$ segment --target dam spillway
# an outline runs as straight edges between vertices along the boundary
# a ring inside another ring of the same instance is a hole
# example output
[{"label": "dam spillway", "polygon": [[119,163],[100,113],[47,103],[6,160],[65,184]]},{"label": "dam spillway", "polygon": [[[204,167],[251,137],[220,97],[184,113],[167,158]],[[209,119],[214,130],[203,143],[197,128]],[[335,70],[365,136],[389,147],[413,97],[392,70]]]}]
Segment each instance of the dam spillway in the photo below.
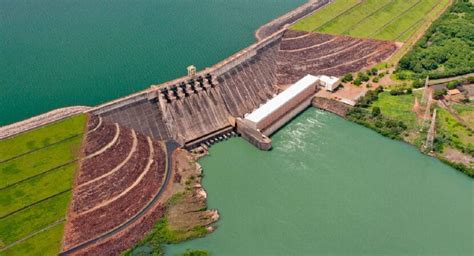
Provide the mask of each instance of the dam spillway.
[{"label": "dam spillway", "polygon": [[280,92],[306,75],[327,75],[340,76],[348,72],[354,72],[386,58],[397,49],[396,45],[389,42],[303,32],[283,29],[239,52],[223,61],[192,76],[183,77],[151,88],[145,91],[108,105],[96,108],[92,113],[100,115],[106,119],[160,140],[173,140],[189,149],[235,130],[236,118],[243,118],[245,114],[252,112],[271,99]]}]

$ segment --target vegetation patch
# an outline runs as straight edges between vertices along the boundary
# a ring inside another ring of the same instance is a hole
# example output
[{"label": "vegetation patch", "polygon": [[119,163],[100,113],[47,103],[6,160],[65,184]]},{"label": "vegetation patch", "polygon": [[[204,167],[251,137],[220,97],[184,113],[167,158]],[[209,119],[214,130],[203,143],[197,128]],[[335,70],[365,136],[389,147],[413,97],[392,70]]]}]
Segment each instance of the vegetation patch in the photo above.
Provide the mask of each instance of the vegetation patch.
[{"label": "vegetation patch", "polygon": [[0,177],[2,178],[0,181],[0,189],[9,186],[33,176],[41,174],[72,162],[76,160],[77,156],[82,140],[82,136],[69,140],[54,145],[19,157],[0,164]]},{"label": "vegetation patch", "polygon": [[[195,226],[194,228],[186,230],[178,230],[174,229],[170,226],[166,217],[164,217],[158,220],[153,229],[145,238],[131,249],[123,254],[129,256],[135,255],[138,253],[145,251],[153,252],[153,255],[164,255],[164,250],[162,246],[164,244],[173,244],[181,242],[192,238],[201,237],[210,232],[205,226]],[[200,254],[187,254],[190,255],[202,255]]]},{"label": "vegetation patch", "polygon": [[6,244],[10,244],[23,238],[56,222],[63,220],[66,213],[67,208],[71,195],[70,191],[53,197],[20,211],[1,219],[0,222],[0,239]]},{"label": "vegetation patch", "polygon": [[403,57],[400,61],[397,73],[408,71],[418,77],[425,77],[428,75],[432,78],[440,78],[466,74],[474,72],[474,37],[472,36],[474,29],[474,4],[468,0],[456,0],[454,4],[436,21],[432,25],[423,37],[408,54]]},{"label": "vegetation patch", "polygon": [[39,201],[50,197],[67,190],[70,190],[72,185],[74,172],[78,165],[74,163],[61,168],[60,168],[48,173],[34,177],[26,182],[21,182],[7,188],[0,190],[0,205],[3,205],[0,209],[0,218],[6,215]]},{"label": "vegetation patch", "polygon": [[10,248],[0,253],[6,256],[31,255],[57,255],[60,250],[63,231],[64,227],[64,223],[61,223],[39,233],[31,237],[20,243],[16,244]]},{"label": "vegetation patch", "polygon": [[421,26],[432,19],[449,4],[450,0],[420,0],[416,1],[396,0],[366,0],[362,1],[340,0],[335,0],[320,10],[296,23],[291,28],[297,30],[318,32],[339,35],[347,35],[355,37],[405,42],[414,35]]},{"label": "vegetation patch", "polygon": [[444,109],[438,108],[438,124],[439,128],[437,132],[440,142],[450,145],[454,148],[458,149],[462,152],[469,155],[474,156],[474,137],[471,130],[467,128],[457,121],[449,112]]},{"label": "vegetation patch", "polygon": [[66,212],[71,196],[71,189],[74,173],[77,167],[77,160],[87,119],[87,115],[77,115],[56,123],[23,133],[17,136],[0,141],[0,194],[0,255],[57,255],[60,250]]}]

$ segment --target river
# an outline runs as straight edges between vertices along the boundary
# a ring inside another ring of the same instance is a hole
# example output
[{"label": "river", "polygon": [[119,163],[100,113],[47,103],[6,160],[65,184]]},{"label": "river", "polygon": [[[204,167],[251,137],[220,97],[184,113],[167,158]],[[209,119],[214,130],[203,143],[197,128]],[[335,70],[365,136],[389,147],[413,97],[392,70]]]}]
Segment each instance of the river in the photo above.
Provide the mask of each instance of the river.
[{"label": "river", "polygon": [[274,149],[269,152],[260,151],[242,139],[238,138],[217,144],[210,149],[210,156],[203,158],[200,162],[204,170],[204,186],[208,193],[209,207],[218,209],[221,215],[217,231],[206,237],[167,247],[168,255],[175,255],[187,249],[207,249],[214,255],[474,255],[474,223],[474,188],[472,179],[432,158],[423,155],[410,145],[388,139],[366,128],[349,122],[332,114],[311,108],[299,116],[272,137]]}]

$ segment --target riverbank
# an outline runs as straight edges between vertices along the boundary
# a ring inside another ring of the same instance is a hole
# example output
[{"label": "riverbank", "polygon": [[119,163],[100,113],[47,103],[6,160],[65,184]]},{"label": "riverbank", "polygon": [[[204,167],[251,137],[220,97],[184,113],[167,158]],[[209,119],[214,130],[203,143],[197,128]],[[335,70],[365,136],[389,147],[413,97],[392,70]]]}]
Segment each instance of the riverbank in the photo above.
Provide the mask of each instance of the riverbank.
[{"label": "riverbank", "polygon": [[[472,129],[456,120],[449,111],[445,110],[442,103],[436,100],[428,106],[426,106],[426,99],[424,105],[417,102],[422,100],[423,94],[423,90],[412,92],[410,88],[397,89],[402,93],[385,92],[381,89],[371,91],[359,101],[357,105],[350,110],[344,117],[348,120],[357,123],[373,130],[389,138],[405,142],[417,148],[423,153],[435,157],[454,168],[471,177],[474,177],[474,159],[472,150],[472,146],[474,142],[472,138]],[[434,124],[431,124],[433,118],[428,114],[436,109],[439,114]],[[472,104],[466,103],[458,103],[459,109],[465,105],[473,108]],[[430,143],[430,127],[431,125],[434,133]]]},{"label": "riverbank", "polygon": [[142,240],[130,249],[122,254],[127,255],[134,255],[138,253],[152,252],[160,255],[164,254],[163,244],[176,244],[191,239],[201,237],[213,232],[216,228],[214,224],[219,218],[219,213],[215,210],[209,210],[207,207],[207,194],[201,183],[203,175],[201,166],[197,163],[198,159],[206,155],[206,150],[197,151],[193,154],[183,149],[178,149],[174,152],[173,159],[173,172],[174,174],[171,187],[164,208],[164,213],[155,223],[153,229],[146,234]]}]

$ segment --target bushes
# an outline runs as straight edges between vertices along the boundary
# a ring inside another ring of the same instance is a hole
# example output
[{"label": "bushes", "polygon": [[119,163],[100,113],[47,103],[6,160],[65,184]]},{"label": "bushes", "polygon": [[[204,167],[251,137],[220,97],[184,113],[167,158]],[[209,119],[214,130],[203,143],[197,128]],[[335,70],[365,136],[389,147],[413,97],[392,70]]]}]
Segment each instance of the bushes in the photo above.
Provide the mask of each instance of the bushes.
[{"label": "bushes", "polygon": [[347,118],[352,121],[365,126],[374,130],[383,135],[392,139],[396,139],[400,140],[402,139],[401,135],[408,127],[401,121],[392,120],[382,115],[380,108],[374,107],[371,113],[366,109],[361,107],[355,107],[348,113]]},{"label": "bushes", "polygon": [[460,82],[456,80],[448,82],[447,87],[449,90],[455,89],[456,87],[460,85]]},{"label": "bushes", "polygon": [[437,100],[438,100],[442,98],[443,98],[444,95],[446,95],[447,91],[446,89],[436,89],[435,91],[434,89],[433,98]]},{"label": "bushes", "polygon": [[191,250],[187,249],[183,254],[183,256],[208,256],[209,254],[209,252],[204,250]]},{"label": "bushes", "polygon": [[380,108],[374,106],[370,112],[368,108],[372,103],[378,99],[378,94],[382,92],[384,88],[380,87],[373,91],[368,91],[367,93],[352,110],[348,112],[347,118],[352,121],[370,128],[375,130],[381,134],[385,136],[389,137],[393,139],[402,139],[401,134],[407,129],[407,125],[405,125],[402,121],[398,121],[390,119],[384,116]]},{"label": "bushes", "polygon": [[353,75],[350,73],[347,74],[343,77],[342,82],[349,82],[353,81]]},{"label": "bushes", "polygon": [[419,88],[424,87],[425,83],[426,82],[422,79],[415,79],[414,81],[413,79],[412,86],[414,88]]},{"label": "bushes", "polygon": [[370,78],[368,74],[367,73],[359,72],[357,76],[357,79],[361,79],[359,80],[366,82],[370,80]]},{"label": "bushes", "polygon": [[377,89],[372,91],[368,91],[364,97],[360,100],[359,101],[356,106],[364,108],[367,108],[372,102],[377,100],[378,98],[378,94],[382,92],[383,92],[383,87],[378,87]]},{"label": "bushes", "polygon": [[410,88],[406,89],[402,88],[395,88],[397,89],[392,89],[390,92],[391,95],[394,96],[409,94],[412,94],[412,89]]}]

